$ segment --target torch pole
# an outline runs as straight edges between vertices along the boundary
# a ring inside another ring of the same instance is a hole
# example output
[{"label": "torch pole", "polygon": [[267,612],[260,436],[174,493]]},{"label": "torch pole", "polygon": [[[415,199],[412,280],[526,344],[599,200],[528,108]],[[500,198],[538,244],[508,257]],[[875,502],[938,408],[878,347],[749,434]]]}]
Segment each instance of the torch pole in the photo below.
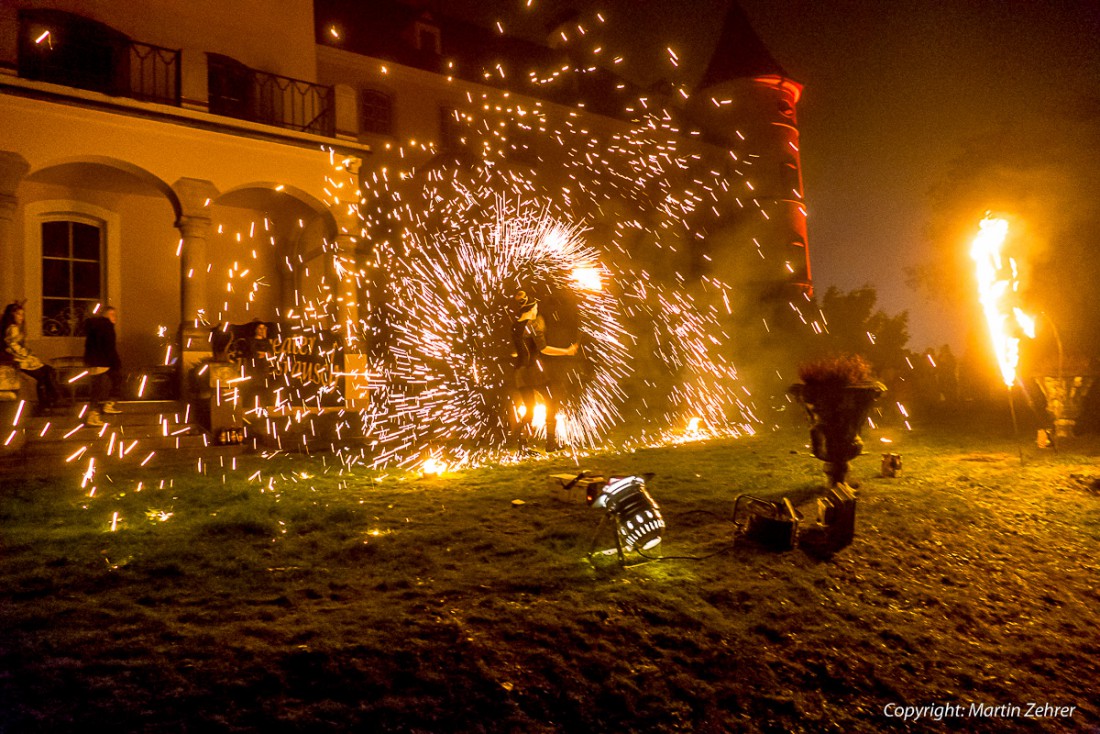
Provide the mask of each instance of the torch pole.
[{"label": "torch pole", "polygon": [[1012,391],[1013,385],[1009,385],[1007,389],[1008,400],[1013,427],[1015,442],[1016,440],[1021,465],[1025,464],[1019,433],[1017,418],[1014,405],[1013,393]]}]

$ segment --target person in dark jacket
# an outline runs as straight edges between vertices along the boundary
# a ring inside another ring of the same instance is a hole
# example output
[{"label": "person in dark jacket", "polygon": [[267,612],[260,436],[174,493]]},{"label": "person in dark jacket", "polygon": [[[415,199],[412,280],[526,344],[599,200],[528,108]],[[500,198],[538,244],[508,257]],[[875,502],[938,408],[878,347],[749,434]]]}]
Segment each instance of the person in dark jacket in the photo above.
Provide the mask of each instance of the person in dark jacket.
[{"label": "person in dark jacket", "polygon": [[250,336],[246,339],[242,352],[245,370],[245,375],[249,378],[242,389],[243,402],[245,411],[256,411],[271,404],[270,379],[274,356],[274,348],[268,334],[268,327],[266,323],[257,320],[252,323]]},{"label": "person in dark jacket", "polygon": [[99,315],[88,318],[85,322],[86,333],[84,358],[85,364],[92,376],[90,395],[91,408],[86,418],[86,424],[90,426],[103,426],[102,414],[117,414],[121,412],[110,398],[118,394],[124,377],[120,358],[117,350],[115,326],[117,322],[117,309],[108,305]]}]

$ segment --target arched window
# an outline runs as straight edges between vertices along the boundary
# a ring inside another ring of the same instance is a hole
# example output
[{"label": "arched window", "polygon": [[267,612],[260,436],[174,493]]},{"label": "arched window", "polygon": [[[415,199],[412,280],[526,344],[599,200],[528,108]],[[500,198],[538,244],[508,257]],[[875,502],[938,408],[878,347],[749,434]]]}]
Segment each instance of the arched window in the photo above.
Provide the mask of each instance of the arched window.
[{"label": "arched window", "polygon": [[80,336],[84,318],[97,304],[106,300],[105,273],[106,269],[104,228],[102,223],[89,219],[78,219],[69,214],[66,218],[50,218],[41,222],[42,259],[41,264],[41,308],[43,336]]},{"label": "arched window", "polygon": [[393,97],[385,92],[373,89],[363,89],[361,93],[361,128],[362,132],[384,135],[393,135]]}]

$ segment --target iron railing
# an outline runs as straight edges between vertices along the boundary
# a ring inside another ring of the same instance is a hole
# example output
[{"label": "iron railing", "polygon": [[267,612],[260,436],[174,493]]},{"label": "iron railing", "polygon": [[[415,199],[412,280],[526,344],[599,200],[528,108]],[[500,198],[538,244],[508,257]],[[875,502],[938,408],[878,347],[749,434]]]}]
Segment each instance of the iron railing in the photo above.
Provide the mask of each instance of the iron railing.
[{"label": "iron railing", "polygon": [[334,92],[332,87],[252,69],[231,58],[218,54],[208,53],[209,111],[215,114],[331,137],[335,131]]},{"label": "iron railing", "polygon": [[131,40],[123,34],[99,23],[67,13],[56,11],[26,12],[20,15],[18,74],[22,77],[106,94],[180,106],[181,73],[180,51]]},{"label": "iron railing", "polygon": [[130,96],[136,99],[179,106],[181,101],[181,52],[149,44],[131,41],[129,45]]}]

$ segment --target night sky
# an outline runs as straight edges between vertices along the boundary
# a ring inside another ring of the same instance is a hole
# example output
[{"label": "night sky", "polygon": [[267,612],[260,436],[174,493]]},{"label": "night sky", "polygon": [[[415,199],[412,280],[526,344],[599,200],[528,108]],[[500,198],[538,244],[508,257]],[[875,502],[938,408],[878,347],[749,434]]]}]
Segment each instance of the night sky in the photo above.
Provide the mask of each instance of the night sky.
[{"label": "night sky", "polygon": [[[739,0],[760,36],[792,78],[806,85],[799,111],[811,254],[816,287],[850,290],[869,283],[877,289],[880,307],[889,314],[909,310],[912,350],[949,342],[961,348],[975,327],[969,292],[968,242],[986,208],[1022,218],[1013,224],[1026,278],[1032,265],[1036,272],[1031,299],[1063,320],[1075,319],[1074,304],[1055,304],[1058,269],[1068,267],[1059,241],[1098,222],[1100,127],[1100,3],[1096,0],[927,0],[892,2],[877,0]],[[545,19],[564,8],[603,9],[616,48],[628,60],[623,75],[644,83],[662,77],[694,84],[712,53],[728,0],[608,0],[603,2],[535,0],[531,11],[524,10],[525,1],[445,0],[444,11],[488,22],[500,18],[510,33],[538,34]],[[664,48],[671,45],[683,61],[679,69],[671,68]],[[913,266],[934,289],[910,286]],[[1072,258],[1090,255],[1079,247]]]}]

